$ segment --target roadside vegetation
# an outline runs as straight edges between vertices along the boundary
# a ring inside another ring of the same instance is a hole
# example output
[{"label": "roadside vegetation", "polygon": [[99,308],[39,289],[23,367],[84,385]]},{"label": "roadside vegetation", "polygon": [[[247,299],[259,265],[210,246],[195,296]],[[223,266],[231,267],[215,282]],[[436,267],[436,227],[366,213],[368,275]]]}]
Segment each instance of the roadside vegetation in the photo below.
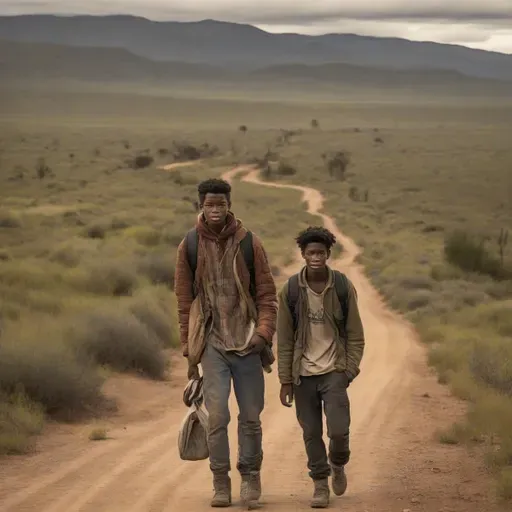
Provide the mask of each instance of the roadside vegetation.
[{"label": "roadside vegetation", "polygon": [[[118,127],[91,130],[79,124],[76,133],[70,133],[66,126],[37,126],[28,122],[18,130],[4,129],[2,133],[0,168],[0,454],[23,453],[31,449],[47,417],[59,421],[85,421],[111,410],[112,404],[104,392],[105,381],[117,372],[128,372],[146,379],[165,380],[173,377],[167,351],[177,347],[178,337],[175,298],[173,292],[176,247],[197,216],[197,182],[207,177],[220,175],[226,168],[218,147],[199,137],[189,139],[176,132],[176,137],[134,130],[120,135]],[[236,185],[233,197],[238,217],[251,221],[251,229],[263,238],[273,262],[286,258],[293,241],[282,242],[290,227],[296,231],[307,225],[308,216],[294,208],[297,194],[265,193],[245,184]],[[195,161],[193,165],[170,173],[160,169],[165,163]]]},{"label": "roadside vegetation", "polygon": [[[423,121],[403,121],[401,130],[384,127],[366,127],[318,133],[316,129],[297,131],[284,143],[281,135],[255,162],[266,179],[306,183],[319,189],[326,195],[326,210],[335,216],[339,226],[364,249],[361,259],[370,277],[390,306],[414,323],[423,341],[428,344],[429,362],[436,369],[440,383],[449,385],[455,394],[468,404],[466,421],[440,434],[441,441],[452,444],[464,443],[485,448],[487,464],[496,474],[499,495],[506,498],[512,497],[511,473],[512,469],[512,249],[509,239],[512,228],[511,180],[512,152],[506,134],[512,124],[512,116],[504,120],[496,114],[495,123],[481,131],[477,119],[447,121],[440,127],[433,127]],[[295,170],[289,176],[281,172],[282,161]]]},{"label": "roadside vegetation", "polygon": [[[22,116],[16,125],[1,124],[0,148],[0,451],[12,453],[28,450],[47,417],[77,419],[103,404],[103,382],[117,371],[135,372],[145,378],[172,378],[165,351],[177,343],[173,285],[175,249],[197,213],[196,183],[206,176],[217,176],[231,164],[258,164],[265,179],[313,185],[326,195],[325,209],[334,216],[340,227],[364,249],[360,262],[389,305],[413,322],[428,348],[429,360],[440,381],[468,404],[465,420],[438,434],[440,442],[463,443],[485,451],[487,464],[495,472],[500,496],[512,497],[512,261],[511,150],[509,138],[512,116],[510,107],[468,104],[419,107],[409,104],[393,105],[271,104],[159,99],[159,114],[155,116],[153,102],[141,96],[136,116],[129,118],[123,96],[92,97],[77,92],[62,97],[62,108],[41,97],[24,99]],[[299,194],[237,182],[234,197],[236,214],[264,239],[274,269],[292,262],[294,234],[311,220],[299,205]],[[194,160],[192,166],[171,172],[160,171],[159,165]],[[62,118],[65,105],[72,101],[81,118]]]}]

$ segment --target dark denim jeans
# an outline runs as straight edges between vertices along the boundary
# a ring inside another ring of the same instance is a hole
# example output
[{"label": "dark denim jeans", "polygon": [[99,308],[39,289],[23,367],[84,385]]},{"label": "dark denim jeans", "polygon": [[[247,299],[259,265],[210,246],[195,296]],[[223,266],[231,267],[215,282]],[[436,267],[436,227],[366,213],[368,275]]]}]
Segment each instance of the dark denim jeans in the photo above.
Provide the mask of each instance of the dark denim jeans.
[{"label": "dark denim jeans", "polygon": [[294,387],[295,402],[297,417],[303,431],[303,437],[308,459],[309,476],[314,480],[326,479],[330,474],[330,467],[323,438],[323,424],[322,405],[325,412],[327,428],[327,434],[330,441],[329,446],[329,461],[336,466],[343,466],[349,461],[350,455],[349,441],[350,409],[345,376],[341,373],[335,371],[324,375],[301,377],[301,384]]},{"label": "dark denim jeans", "polygon": [[252,354],[242,357],[232,353],[223,352],[207,344],[201,363],[204,378],[203,385],[205,405],[209,415],[209,423],[208,442],[210,454],[210,469],[215,474],[227,474],[230,470],[230,451],[228,439],[228,425],[230,421],[229,400],[232,380],[239,409],[238,424],[238,459],[237,468],[241,475],[246,475],[254,471],[260,471],[263,457],[262,444],[262,431],[260,417],[264,407],[265,382],[260,354]]}]

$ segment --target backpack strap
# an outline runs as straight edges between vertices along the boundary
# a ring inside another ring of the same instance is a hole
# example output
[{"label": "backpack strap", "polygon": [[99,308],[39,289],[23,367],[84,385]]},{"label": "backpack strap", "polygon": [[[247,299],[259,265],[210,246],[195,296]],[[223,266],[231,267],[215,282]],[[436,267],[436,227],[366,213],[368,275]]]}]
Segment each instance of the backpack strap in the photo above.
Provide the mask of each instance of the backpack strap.
[{"label": "backpack strap", "polygon": [[255,274],[254,256],[253,241],[253,236],[252,232],[248,230],[246,236],[241,240],[240,244],[240,248],[250,275],[250,294],[254,299],[256,295]]},{"label": "backpack strap", "polygon": [[[255,281],[254,251],[253,248],[253,237],[251,231],[247,231],[247,235],[241,240],[240,245],[241,250],[250,275],[250,290],[251,296],[255,297],[256,290]],[[186,239],[187,257],[188,263],[192,273],[192,281],[195,282],[195,274],[197,267],[199,236],[196,228],[195,227],[187,232]],[[193,295],[195,298],[196,294],[194,285],[193,286]]]},{"label": "backpack strap", "polygon": [[288,307],[292,316],[293,321],[294,331],[297,329],[298,319],[297,310],[297,306],[299,294],[299,274],[294,274],[289,278],[288,283],[288,293],[287,297]]},{"label": "backpack strap", "polygon": [[334,284],[335,288],[342,310],[343,316],[344,328],[346,331],[346,325],[348,313],[348,280],[345,274],[335,270],[334,273]]},{"label": "backpack strap", "polygon": [[191,270],[192,276],[192,296],[195,298],[197,294],[195,283],[195,273],[197,266],[198,240],[198,234],[195,227],[187,232],[186,239],[187,258],[189,266]]}]

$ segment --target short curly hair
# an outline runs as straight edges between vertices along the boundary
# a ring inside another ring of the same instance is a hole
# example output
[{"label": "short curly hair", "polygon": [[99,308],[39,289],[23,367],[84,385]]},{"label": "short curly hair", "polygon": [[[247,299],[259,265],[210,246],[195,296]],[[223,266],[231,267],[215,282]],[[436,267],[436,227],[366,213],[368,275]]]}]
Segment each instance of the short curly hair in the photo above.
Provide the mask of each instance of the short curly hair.
[{"label": "short curly hair", "polygon": [[205,198],[207,193],[216,194],[224,194],[229,204],[231,201],[231,185],[226,181],[222,179],[216,178],[212,178],[201,182],[198,186],[198,191],[200,206],[204,203]]},{"label": "short curly hair", "polygon": [[312,226],[302,231],[295,239],[302,252],[306,249],[307,245],[311,243],[321,243],[330,251],[336,242],[336,236],[327,229],[323,227],[316,226]]}]

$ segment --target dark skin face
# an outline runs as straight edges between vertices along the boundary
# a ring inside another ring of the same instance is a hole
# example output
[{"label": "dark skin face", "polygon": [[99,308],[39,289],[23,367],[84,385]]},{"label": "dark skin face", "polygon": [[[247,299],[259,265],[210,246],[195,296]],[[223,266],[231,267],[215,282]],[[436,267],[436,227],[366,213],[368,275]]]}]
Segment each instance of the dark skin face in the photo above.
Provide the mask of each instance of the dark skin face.
[{"label": "dark skin face", "polygon": [[208,226],[215,231],[220,232],[226,224],[226,220],[231,204],[228,200],[225,194],[219,194],[207,193],[201,208],[204,214]]},{"label": "dark skin face", "polygon": [[327,276],[327,262],[330,256],[330,251],[323,243],[313,242],[307,245],[302,252],[302,255],[305,261],[307,269],[306,271],[306,275],[308,282],[317,283],[325,283]]}]

